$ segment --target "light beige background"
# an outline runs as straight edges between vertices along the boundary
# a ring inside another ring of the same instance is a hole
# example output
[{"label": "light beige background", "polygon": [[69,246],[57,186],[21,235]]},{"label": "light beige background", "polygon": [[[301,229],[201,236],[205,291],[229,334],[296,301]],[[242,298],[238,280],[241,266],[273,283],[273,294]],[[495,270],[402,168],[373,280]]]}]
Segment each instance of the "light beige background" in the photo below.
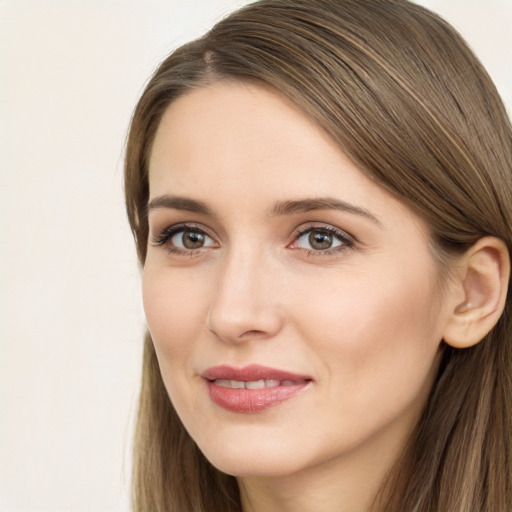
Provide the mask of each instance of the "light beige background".
[{"label": "light beige background", "polygon": [[[156,64],[175,46],[201,33],[212,23],[244,0],[0,0],[0,477],[0,512],[99,512],[128,510],[129,449],[138,383],[144,319],[139,294],[139,280],[133,244],[125,220],[122,193],[122,153],[129,117],[143,86]],[[512,0],[426,0],[420,2],[442,14],[462,32],[491,72],[511,112],[512,108]]]}]

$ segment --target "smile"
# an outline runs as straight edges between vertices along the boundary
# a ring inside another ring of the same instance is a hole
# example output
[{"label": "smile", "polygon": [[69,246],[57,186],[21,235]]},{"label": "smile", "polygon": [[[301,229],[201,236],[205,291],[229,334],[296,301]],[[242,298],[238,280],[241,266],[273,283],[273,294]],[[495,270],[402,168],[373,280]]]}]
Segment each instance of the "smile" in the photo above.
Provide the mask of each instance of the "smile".
[{"label": "smile", "polygon": [[[274,379],[263,379],[252,381],[231,380],[221,379],[216,379],[214,382],[216,385],[226,387],[233,389],[254,389],[273,388],[281,386],[291,386],[296,385],[298,381],[286,380],[281,381]],[[304,379],[304,383],[306,382]]]},{"label": "smile", "polygon": [[253,365],[239,369],[226,366],[219,366],[210,368],[201,375],[206,383],[209,398],[217,405],[229,411],[239,413],[258,413],[280,404],[296,396],[308,386],[314,380],[309,377],[257,365]]}]

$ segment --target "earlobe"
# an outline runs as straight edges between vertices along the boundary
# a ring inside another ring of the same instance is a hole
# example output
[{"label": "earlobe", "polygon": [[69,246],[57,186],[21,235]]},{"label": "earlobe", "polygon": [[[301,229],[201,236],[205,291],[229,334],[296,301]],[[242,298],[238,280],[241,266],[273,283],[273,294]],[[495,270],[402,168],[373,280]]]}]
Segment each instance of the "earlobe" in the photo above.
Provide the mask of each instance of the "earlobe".
[{"label": "earlobe", "polygon": [[510,273],[510,260],[507,248],[503,241],[494,237],[484,237],[474,244],[464,255],[461,259],[461,266],[457,284],[460,291],[457,295],[453,309],[446,325],[443,338],[445,342],[455,348],[465,348],[478,344],[495,325],[503,312],[505,303]]}]

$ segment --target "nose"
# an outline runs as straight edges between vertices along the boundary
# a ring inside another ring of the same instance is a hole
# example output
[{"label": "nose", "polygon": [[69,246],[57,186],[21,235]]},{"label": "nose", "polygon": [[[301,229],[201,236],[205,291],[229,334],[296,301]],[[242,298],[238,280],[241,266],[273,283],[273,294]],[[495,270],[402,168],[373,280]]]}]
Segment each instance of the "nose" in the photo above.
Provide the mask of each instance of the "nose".
[{"label": "nose", "polygon": [[282,309],[279,304],[279,292],[277,285],[279,270],[261,252],[245,250],[231,253],[226,259],[218,278],[217,288],[210,306],[207,322],[209,330],[220,340],[230,343],[238,343],[258,339],[269,339],[277,335],[283,326],[283,318]]}]

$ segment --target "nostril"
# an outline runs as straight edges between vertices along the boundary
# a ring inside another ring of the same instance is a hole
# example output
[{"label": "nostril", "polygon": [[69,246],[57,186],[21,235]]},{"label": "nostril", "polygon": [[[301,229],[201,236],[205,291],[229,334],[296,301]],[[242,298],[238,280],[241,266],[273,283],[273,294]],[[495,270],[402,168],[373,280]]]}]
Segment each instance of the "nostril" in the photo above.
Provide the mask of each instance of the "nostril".
[{"label": "nostril", "polygon": [[245,332],[239,337],[261,337],[266,336],[268,335],[264,332],[259,330],[250,330]]},{"label": "nostril", "polygon": [[263,339],[270,338],[276,333],[272,331],[254,330],[249,330],[244,332],[240,335],[238,337],[239,340],[244,341]]},{"label": "nostril", "polygon": [[[241,341],[262,340],[271,336],[271,333],[266,332],[262,330],[248,330],[237,335],[233,335],[231,338],[232,341]],[[222,339],[227,340],[227,333],[224,333],[224,336],[222,336],[214,330],[210,329],[218,338]]]}]

